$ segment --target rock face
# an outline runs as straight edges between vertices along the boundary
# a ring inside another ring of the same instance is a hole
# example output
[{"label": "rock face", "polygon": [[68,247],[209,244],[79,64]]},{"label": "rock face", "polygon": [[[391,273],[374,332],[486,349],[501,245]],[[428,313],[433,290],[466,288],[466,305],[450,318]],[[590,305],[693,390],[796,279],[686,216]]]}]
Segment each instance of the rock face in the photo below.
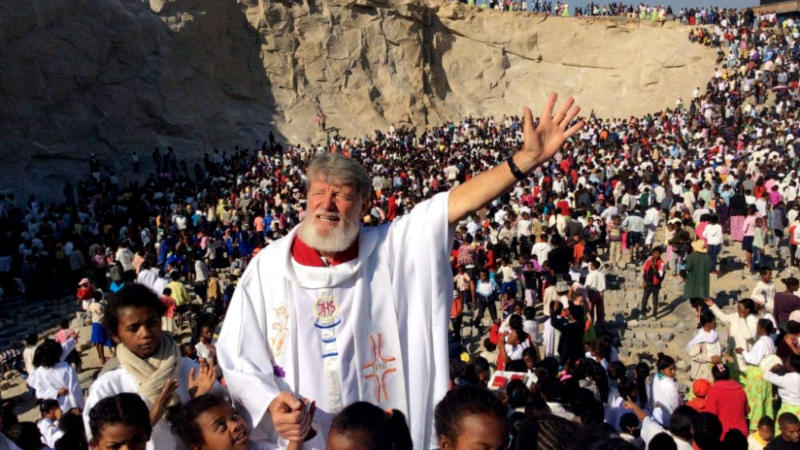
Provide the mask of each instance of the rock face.
[{"label": "rock face", "polygon": [[428,4],[421,0],[341,0],[319,1],[213,0],[32,0],[23,2],[0,2],[0,139],[2,188],[57,198],[64,180],[86,173],[89,154],[94,151],[101,162],[119,168],[129,168],[128,152],[137,151],[147,167],[153,147],[172,145],[181,156],[197,156],[216,147],[251,146],[274,129],[278,138],[301,143],[319,142],[324,136],[314,127],[314,117],[319,110],[327,115],[327,124],[350,136],[367,134],[396,122],[423,127],[467,115],[516,114],[523,103],[539,106],[548,91],[575,96],[584,109],[606,117],[638,115],[673,106],[678,96],[689,97],[693,88],[706,83],[713,71],[714,57],[712,50],[687,42],[688,29],[671,23],[663,26],[618,19],[553,18],[535,14],[488,11],[457,4]]}]

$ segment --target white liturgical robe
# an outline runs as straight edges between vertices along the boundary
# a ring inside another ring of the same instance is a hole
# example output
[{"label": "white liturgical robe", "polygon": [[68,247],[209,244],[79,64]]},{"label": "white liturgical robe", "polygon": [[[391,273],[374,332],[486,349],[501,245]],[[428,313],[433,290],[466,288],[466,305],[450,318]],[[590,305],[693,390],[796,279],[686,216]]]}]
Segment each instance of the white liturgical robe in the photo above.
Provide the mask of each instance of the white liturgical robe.
[{"label": "white liturgical robe", "polygon": [[358,258],[330,267],[302,266],[291,257],[291,246],[297,230],[267,247],[250,262],[234,294],[217,343],[218,357],[232,398],[253,427],[253,438],[279,442],[266,408],[280,391],[288,391],[317,402],[314,424],[318,436],[304,444],[304,449],[324,449],[331,418],[342,408],[356,401],[368,401],[381,407],[401,410],[407,418],[415,448],[429,448],[434,438],[433,409],[447,391],[449,371],[447,339],[452,288],[449,255],[453,234],[448,222],[448,193],[441,193],[415,207],[411,213],[379,227],[363,227],[358,235]]}]

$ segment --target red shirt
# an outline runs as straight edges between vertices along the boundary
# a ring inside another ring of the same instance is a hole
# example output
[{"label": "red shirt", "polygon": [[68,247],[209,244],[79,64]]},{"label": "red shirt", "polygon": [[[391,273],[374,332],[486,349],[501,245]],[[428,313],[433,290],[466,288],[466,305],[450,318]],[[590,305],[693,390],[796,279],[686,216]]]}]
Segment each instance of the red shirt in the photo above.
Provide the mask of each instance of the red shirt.
[{"label": "red shirt", "polygon": [[557,202],[556,206],[559,210],[561,214],[566,216],[569,215],[570,210],[569,205],[569,203],[565,200],[561,200]]},{"label": "red shirt", "polygon": [[747,414],[749,411],[746,394],[743,389],[736,381],[728,380],[720,380],[713,384],[707,393],[705,404],[705,412],[709,412],[717,415],[723,427],[722,436],[726,434],[728,430],[735,429],[740,430],[744,436],[748,434]]},{"label": "red shirt", "polygon": [[161,295],[160,300],[166,309],[165,313],[165,317],[170,318],[170,319],[174,318],[174,314],[176,307],[176,302],[171,296]]},{"label": "red shirt", "polygon": [[[315,267],[322,267],[326,266],[318,252],[314,249],[306,244],[297,235],[292,243],[291,253],[294,259],[299,263],[303,265]],[[333,266],[355,259],[358,255],[358,238],[348,249],[335,254],[332,261],[330,261],[330,265]]]}]

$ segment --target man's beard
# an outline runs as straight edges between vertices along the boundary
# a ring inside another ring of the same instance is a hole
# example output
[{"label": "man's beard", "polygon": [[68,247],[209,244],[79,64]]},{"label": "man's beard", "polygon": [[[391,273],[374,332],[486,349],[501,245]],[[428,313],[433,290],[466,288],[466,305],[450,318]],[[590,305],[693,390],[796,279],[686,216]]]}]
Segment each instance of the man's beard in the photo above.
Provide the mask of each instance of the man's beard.
[{"label": "man's beard", "polygon": [[317,212],[308,212],[301,223],[298,229],[298,235],[304,243],[318,251],[329,253],[334,253],[341,252],[349,248],[358,236],[360,228],[360,212],[355,208],[351,216],[339,214],[340,221],[341,226],[330,228],[327,236],[323,236],[318,233],[313,222],[316,218]]}]

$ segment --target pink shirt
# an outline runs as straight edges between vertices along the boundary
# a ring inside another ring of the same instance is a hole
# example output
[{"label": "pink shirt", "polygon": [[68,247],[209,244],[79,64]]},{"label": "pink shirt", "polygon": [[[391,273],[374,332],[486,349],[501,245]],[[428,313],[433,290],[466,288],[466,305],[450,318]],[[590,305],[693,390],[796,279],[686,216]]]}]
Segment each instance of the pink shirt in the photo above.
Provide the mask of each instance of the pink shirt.
[{"label": "pink shirt", "polygon": [[76,337],[76,332],[71,329],[61,329],[56,332],[54,340],[60,344],[65,343],[68,339],[72,337],[72,338]]},{"label": "pink shirt", "polygon": [[750,215],[745,217],[742,228],[743,232],[743,236],[747,237],[748,236],[754,236],[755,232],[755,222],[758,216],[754,215]]},{"label": "pink shirt", "polygon": [[769,193],[769,197],[770,205],[774,207],[776,205],[782,200],[782,198],[781,194],[777,191],[770,191]]}]

